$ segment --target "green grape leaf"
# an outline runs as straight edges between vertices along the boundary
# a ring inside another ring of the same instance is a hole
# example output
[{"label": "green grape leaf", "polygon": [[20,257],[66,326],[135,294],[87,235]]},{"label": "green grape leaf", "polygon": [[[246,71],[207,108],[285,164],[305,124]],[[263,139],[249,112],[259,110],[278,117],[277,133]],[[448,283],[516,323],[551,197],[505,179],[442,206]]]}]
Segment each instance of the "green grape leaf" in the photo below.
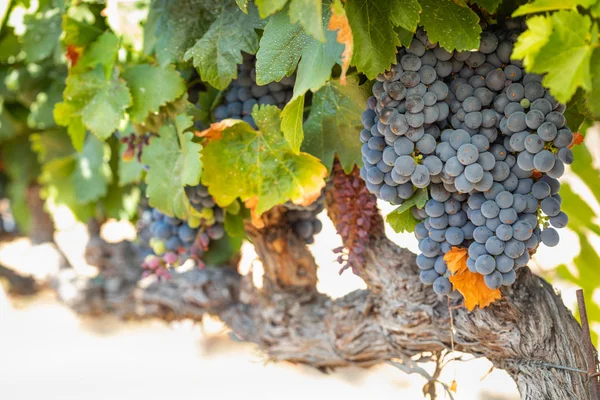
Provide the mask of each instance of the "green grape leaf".
[{"label": "green grape leaf", "polygon": [[135,216],[137,214],[141,193],[139,186],[135,185],[128,185],[123,187],[113,182],[109,187],[107,194],[100,201],[103,211],[104,216],[107,218],[113,218],[119,220],[132,220]]},{"label": "green grape leaf", "polygon": [[263,29],[264,21],[259,18],[255,7],[249,7],[247,15],[238,8],[224,4],[219,11],[215,20],[205,34],[185,54],[184,60],[193,59],[193,65],[197,68],[202,79],[218,89],[225,89],[237,75],[237,65],[243,62],[242,51],[253,55],[258,51],[259,40],[255,29]]},{"label": "green grape leaf", "polygon": [[567,104],[567,107],[564,113],[569,128],[574,132],[580,132],[581,134],[585,134],[585,127],[589,124],[593,124],[593,116],[587,108],[586,105],[586,96],[583,90],[579,89]]},{"label": "green grape leaf", "polygon": [[106,4],[99,3],[95,4],[80,2],[77,4],[72,4],[69,8],[68,14],[63,15],[62,27],[64,34],[62,41],[64,45],[72,45],[78,47],[84,47],[95,40],[107,30],[106,18],[100,16]]},{"label": "green grape leaf", "polygon": [[283,7],[287,4],[288,0],[256,0],[255,3],[258,10],[261,18],[265,18],[283,9]]},{"label": "green grape leaf", "polygon": [[143,122],[150,113],[158,112],[160,107],[179,98],[182,94],[186,92],[186,86],[184,80],[176,70],[172,68],[162,68],[146,64],[139,64],[126,69],[123,76],[130,90],[133,101],[131,107],[127,110],[132,121],[138,123]]},{"label": "green grape leaf", "polygon": [[108,85],[102,88],[91,98],[89,102],[81,111],[82,122],[88,129],[101,139],[107,139],[117,128],[120,122],[124,117],[124,112],[131,103],[131,98],[128,88],[121,81],[111,81]]},{"label": "green grape leaf", "polygon": [[28,233],[30,229],[30,223],[31,213],[28,207],[26,197],[28,190],[31,190],[30,185],[36,181],[40,171],[40,167],[37,161],[36,155],[31,148],[28,135],[21,135],[12,140],[2,144],[3,172],[9,179],[6,188],[6,192],[10,200],[11,212],[21,232]]},{"label": "green grape leaf", "polygon": [[53,111],[55,105],[62,100],[62,94],[65,88],[64,83],[58,80],[51,83],[47,89],[37,94],[36,99],[30,106],[30,112],[27,118],[27,123],[29,127],[36,129],[47,129],[55,126]]},{"label": "green grape leaf", "polygon": [[396,0],[392,5],[390,16],[390,19],[393,25],[407,31],[414,33],[416,30],[420,19],[421,7],[417,0]]},{"label": "green grape leaf", "polygon": [[81,203],[77,197],[73,180],[74,175],[77,164],[76,156],[72,155],[66,157],[53,159],[46,163],[42,167],[42,171],[38,180],[43,187],[41,194],[45,201],[44,206],[46,210],[54,219],[55,224],[59,224],[61,220],[56,218],[65,207],[80,221],[87,221],[95,215],[96,203]]},{"label": "green grape leaf", "polygon": [[86,203],[96,201],[107,194],[109,184],[112,180],[112,173],[107,161],[110,159],[110,147],[92,135],[89,135],[85,141],[82,152],[77,155],[76,166],[73,175],[73,182],[76,198],[79,203]]},{"label": "green grape leaf", "polygon": [[448,50],[456,49],[460,51],[465,50],[477,49],[479,46],[479,37],[482,32],[477,14],[464,4],[460,4],[452,0],[419,0],[423,11],[421,15],[421,21],[428,35],[429,39],[433,42],[438,42],[444,48]]},{"label": "green grape leaf", "polygon": [[403,232],[413,232],[418,220],[412,215],[411,208],[415,206],[418,208],[423,208],[428,199],[428,194],[426,189],[418,189],[411,198],[407,200],[400,206],[391,212],[386,217],[386,221],[394,231],[398,233]]},{"label": "green grape leaf", "polygon": [[183,113],[175,117],[175,124],[164,125],[159,132],[159,136],[152,139],[149,146],[145,148],[142,157],[142,162],[150,167],[146,175],[147,188],[146,192],[151,206],[170,216],[175,216],[181,219],[187,219],[190,212],[190,206],[184,191],[184,185],[196,186],[199,182],[202,170],[201,151],[203,146],[193,141],[193,132],[184,132],[193,125],[192,119]]},{"label": "green grape leaf", "polygon": [[219,206],[226,207],[239,197],[252,210],[254,215],[259,215],[276,205],[290,200],[297,204],[309,204],[319,196],[327,173],[326,169],[317,158],[305,153],[296,154],[280,132],[280,110],[274,106],[255,107],[252,115],[260,131],[255,131],[244,121],[228,120],[213,125],[210,129],[220,136],[209,141],[203,152],[204,170],[202,182],[209,187],[209,191]]},{"label": "green grape leaf", "polygon": [[581,6],[587,8],[595,4],[598,0],[535,0],[535,1],[522,5],[513,13],[513,17],[521,16],[533,13],[561,10],[565,10],[576,9],[577,6]]},{"label": "green grape leaf", "polygon": [[[600,201],[600,185],[595,184],[600,178],[600,172],[594,165],[592,154],[585,141],[579,145],[574,146],[572,150],[574,155],[575,161],[571,166],[571,170],[581,178],[588,186],[598,201]],[[561,197],[563,193],[561,189]]]},{"label": "green grape leaf", "polygon": [[144,165],[135,157],[129,161],[125,161],[123,158],[123,154],[127,148],[127,144],[120,143],[119,154],[120,155],[118,163],[118,184],[121,188],[130,184],[139,184],[143,175],[144,169]]},{"label": "green grape leaf", "polygon": [[119,39],[111,32],[105,32],[87,47],[75,66],[71,67],[71,74],[84,72],[95,68],[99,65],[103,66],[106,78],[109,79],[115,65],[117,58],[117,54],[119,47]]},{"label": "green grape leaf", "polygon": [[[280,81],[283,77],[291,75],[298,66],[294,91],[294,97],[299,96],[309,90],[316,91],[330,78],[332,68],[336,63],[341,65],[341,56],[344,46],[337,42],[336,32],[327,30],[326,35],[326,43],[321,42],[307,35],[300,25],[291,25],[288,16],[284,13],[279,13],[270,18],[265,28],[257,55],[256,68],[256,78],[257,84],[262,85],[275,81]],[[331,13],[327,8],[323,13],[323,20],[327,21]]]},{"label": "green grape leaf", "polygon": [[596,120],[600,120],[600,49],[595,49],[592,55],[590,66],[591,68],[591,90],[587,94],[586,98],[586,102],[587,106],[593,115]]},{"label": "green grape leaf", "polygon": [[163,67],[171,63],[177,63],[183,58],[184,54],[208,29],[215,17],[214,13],[216,9],[221,9],[221,2],[210,2],[194,0],[181,0],[177,1],[167,0],[153,0],[148,19],[155,19],[155,41],[153,45],[159,64]]},{"label": "green grape leaf", "polygon": [[289,15],[291,23],[294,24],[299,23],[309,35],[319,41],[324,42],[325,38],[323,29],[322,16],[322,0],[290,0]]},{"label": "green grape leaf", "polygon": [[211,240],[209,248],[203,255],[204,264],[221,266],[231,262],[232,258],[240,251],[243,241],[243,237],[235,236],[233,237],[227,235],[220,239],[215,241]]},{"label": "green grape leaf", "polygon": [[56,124],[58,125],[67,127],[67,131],[73,146],[78,151],[82,151],[86,133],[86,128],[82,121],[82,119],[76,106],[70,103],[60,102],[55,105],[53,112],[53,116]]},{"label": "green grape leaf", "polygon": [[239,9],[245,13],[248,13],[248,6],[249,0],[236,0],[236,4],[238,5]]},{"label": "green grape leaf", "polygon": [[361,115],[365,107],[368,91],[363,87],[358,87],[358,77],[348,77],[346,85],[342,85],[338,80],[329,81],[326,85],[314,94],[310,113],[304,125],[305,137],[302,150],[320,159],[330,171],[336,154],[344,170],[348,173],[352,171],[354,165],[362,165],[361,154],[361,143],[358,139],[359,133],[363,128],[361,120]]},{"label": "green grape leaf", "polygon": [[[71,137],[79,139],[87,128],[101,139],[107,139],[117,128],[131,102],[131,97],[127,86],[119,79],[105,80],[103,68],[99,66],[92,71],[82,74],[71,75],[67,79],[67,84],[63,95],[64,101],[57,104],[54,110],[54,117],[57,124],[64,126],[68,126]],[[81,141],[73,140],[74,145],[77,149]]]},{"label": "green grape leaf", "polygon": [[354,41],[354,49],[352,61],[359,71],[364,73],[369,79],[373,79],[379,74],[396,62],[397,46],[401,45],[390,18],[390,14],[397,15],[390,11],[400,9],[400,2],[377,2],[369,0],[347,0],[345,8],[346,14],[351,28]]},{"label": "green grape leaf", "polygon": [[281,114],[281,129],[284,135],[294,152],[299,152],[304,138],[303,126],[302,125],[304,110],[305,95],[301,95],[290,101],[284,108]]},{"label": "green grape leaf", "polygon": [[25,15],[23,21],[25,32],[21,39],[22,48],[29,62],[38,62],[50,56],[57,48],[59,44],[59,39],[62,32],[61,23],[61,13],[59,8],[46,9],[41,12]]},{"label": "green grape leaf", "polygon": [[[569,217],[569,228],[575,231],[579,231],[588,229],[600,236],[600,227],[594,223],[590,217],[594,215],[592,208],[577,194],[572,189],[569,184],[563,184],[561,187],[560,194],[562,199],[561,208]],[[593,177],[594,181],[598,181],[598,171],[590,166],[589,169],[596,175],[588,177]],[[577,160],[577,162],[581,162],[585,165],[585,160]],[[586,176],[582,176],[583,179]]]},{"label": "green grape leaf", "polygon": [[592,53],[598,40],[598,29],[596,24],[592,30],[592,22],[590,18],[575,11],[559,11],[551,15],[553,30],[548,41],[535,57],[535,61],[531,71],[540,74],[545,74],[543,81],[544,86],[550,89],[553,96],[558,100],[565,103],[569,100],[579,87],[587,90],[591,90],[591,79],[590,64]]},{"label": "green grape leaf", "polygon": [[477,5],[490,13],[494,13],[498,8],[502,0],[470,0],[470,3],[478,4]]},{"label": "green grape leaf", "polygon": [[513,52],[511,57],[515,59],[522,59],[525,67],[529,70],[534,69],[535,61],[537,56],[543,47],[547,44],[551,34],[552,34],[552,22],[551,18],[544,16],[534,16],[527,19],[527,25],[528,29],[520,35],[514,47]]},{"label": "green grape leaf", "polygon": [[48,163],[54,159],[64,158],[74,154],[75,150],[68,136],[62,127],[56,129],[47,130],[42,133],[38,133],[30,135],[31,148],[37,155],[39,165]]}]

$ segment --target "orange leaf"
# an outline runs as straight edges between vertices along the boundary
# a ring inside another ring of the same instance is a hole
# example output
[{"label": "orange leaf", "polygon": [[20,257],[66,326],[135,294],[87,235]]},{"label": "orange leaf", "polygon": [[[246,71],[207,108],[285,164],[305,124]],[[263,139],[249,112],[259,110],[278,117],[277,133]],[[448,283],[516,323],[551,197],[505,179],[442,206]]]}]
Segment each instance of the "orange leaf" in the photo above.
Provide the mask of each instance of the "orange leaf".
[{"label": "orange leaf", "polygon": [[491,304],[496,300],[501,299],[501,293],[499,289],[489,289],[485,283],[483,275],[471,272],[468,268],[466,264],[468,253],[466,249],[453,247],[451,251],[446,254],[444,258],[448,266],[448,270],[454,274],[448,277],[454,288],[462,294],[465,300],[465,306],[470,312],[477,306],[483,308]]},{"label": "orange leaf", "polygon": [[222,132],[228,128],[240,122],[239,120],[231,119],[226,119],[219,122],[212,123],[209,128],[204,130],[200,132],[196,131],[195,135],[199,137],[203,137],[209,139],[220,139],[222,136]]},{"label": "orange leaf", "polygon": [[327,28],[332,31],[337,31],[337,41],[345,46],[344,50],[341,57],[342,61],[342,70],[340,78],[340,82],[344,85],[346,84],[346,73],[350,65],[353,53],[353,38],[351,28],[347,16],[343,7],[339,1],[336,1],[332,6],[332,14]]},{"label": "orange leaf", "polygon": [[261,217],[261,214],[256,213],[256,208],[258,204],[258,197],[253,197],[253,198],[246,200],[245,203],[246,208],[250,209],[251,213],[251,220],[253,225],[257,228],[262,228],[265,226],[264,222]]},{"label": "orange leaf", "polygon": [[462,273],[463,271],[467,269],[466,262],[468,255],[467,249],[463,248],[453,247],[449,252],[444,255],[444,260],[446,261],[448,269],[452,274]]},{"label": "orange leaf", "polygon": [[584,137],[580,132],[576,132],[574,135],[574,138],[570,145],[569,144],[568,148],[572,148],[576,145],[579,145],[584,142]]}]

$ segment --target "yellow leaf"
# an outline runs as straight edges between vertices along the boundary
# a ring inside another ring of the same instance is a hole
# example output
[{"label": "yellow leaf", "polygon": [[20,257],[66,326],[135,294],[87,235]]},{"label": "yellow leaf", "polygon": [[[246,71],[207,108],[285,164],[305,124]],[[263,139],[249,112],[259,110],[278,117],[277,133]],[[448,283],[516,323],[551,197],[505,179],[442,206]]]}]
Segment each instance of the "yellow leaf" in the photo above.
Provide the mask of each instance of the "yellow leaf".
[{"label": "yellow leaf", "polygon": [[336,0],[332,6],[332,14],[327,28],[332,31],[337,31],[337,41],[345,46],[344,50],[341,57],[342,61],[342,70],[340,78],[340,82],[344,85],[346,84],[346,73],[350,65],[353,53],[353,38],[351,28],[345,11],[340,1]]},{"label": "yellow leaf", "polygon": [[459,291],[463,296],[465,300],[465,306],[470,312],[477,306],[483,308],[491,304],[502,297],[499,289],[490,290],[485,283],[483,275],[471,272],[467,267],[466,263],[468,255],[467,249],[454,247],[447,254],[443,257],[448,266],[448,270],[454,274],[448,278],[455,289]]},{"label": "yellow leaf", "polygon": [[451,391],[455,393],[457,392],[457,384],[456,380],[453,380],[450,387],[450,391]]}]

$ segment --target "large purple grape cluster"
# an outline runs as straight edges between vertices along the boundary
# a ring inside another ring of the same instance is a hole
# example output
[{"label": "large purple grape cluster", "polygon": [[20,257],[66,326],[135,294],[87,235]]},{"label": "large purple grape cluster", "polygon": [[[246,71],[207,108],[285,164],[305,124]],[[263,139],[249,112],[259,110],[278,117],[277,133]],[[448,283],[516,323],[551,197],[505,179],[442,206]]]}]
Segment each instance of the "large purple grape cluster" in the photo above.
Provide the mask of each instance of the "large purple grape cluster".
[{"label": "large purple grape cluster", "polygon": [[542,76],[526,73],[520,61],[511,59],[513,44],[522,27],[519,21],[508,21],[506,27],[497,31],[488,30],[482,33],[479,51],[448,51],[429,41],[424,31],[418,31],[409,47],[399,49],[396,65],[377,77],[367,108],[362,117],[364,128],[360,134],[364,164],[361,175],[370,191],[382,200],[398,205],[412,197],[417,188],[426,189],[430,198],[422,209],[412,208],[413,215],[420,221],[415,230],[421,253],[417,258],[421,280],[440,294],[449,294],[452,290],[444,255],[454,247],[468,248],[469,257],[467,265],[472,272],[482,274],[488,287],[493,289],[515,283],[517,269],[525,266],[540,243],[555,247],[560,240],[556,229],[567,226],[568,217],[561,209],[560,184],[558,180],[564,172],[565,164],[573,163],[573,154],[569,147],[574,139],[564,117],[565,106],[556,101],[542,84]]}]

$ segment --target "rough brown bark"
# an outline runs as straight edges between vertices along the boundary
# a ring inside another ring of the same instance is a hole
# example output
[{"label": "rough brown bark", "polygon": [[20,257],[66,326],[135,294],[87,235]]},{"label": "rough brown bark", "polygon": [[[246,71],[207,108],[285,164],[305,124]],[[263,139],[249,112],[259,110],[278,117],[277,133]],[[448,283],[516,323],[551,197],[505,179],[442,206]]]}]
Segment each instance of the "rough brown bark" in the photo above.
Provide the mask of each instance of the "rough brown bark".
[{"label": "rough brown bark", "polygon": [[305,245],[301,238],[295,235],[291,227],[286,220],[286,212],[284,206],[278,206],[262,215],[261,220],[263,226],[259,228],[250,222],[246,222],[246,232],[263,264],[264,270],[264,277],[270,285],[274,285],[278,288],[298,289],[303,288],[310,291],[314,290],[317,280],[317,266],[311,253]]},{"label": "rough brown bark", "polygon": [[29,236],[33,244],[38,244],[46,242],[53,242],[54,238],[54,223],[44,209],[44,202],[40,196],[40,185],[34,184],[28,187],[26,191],[26,200],[28,208],[31,214],[30,232]]}]

